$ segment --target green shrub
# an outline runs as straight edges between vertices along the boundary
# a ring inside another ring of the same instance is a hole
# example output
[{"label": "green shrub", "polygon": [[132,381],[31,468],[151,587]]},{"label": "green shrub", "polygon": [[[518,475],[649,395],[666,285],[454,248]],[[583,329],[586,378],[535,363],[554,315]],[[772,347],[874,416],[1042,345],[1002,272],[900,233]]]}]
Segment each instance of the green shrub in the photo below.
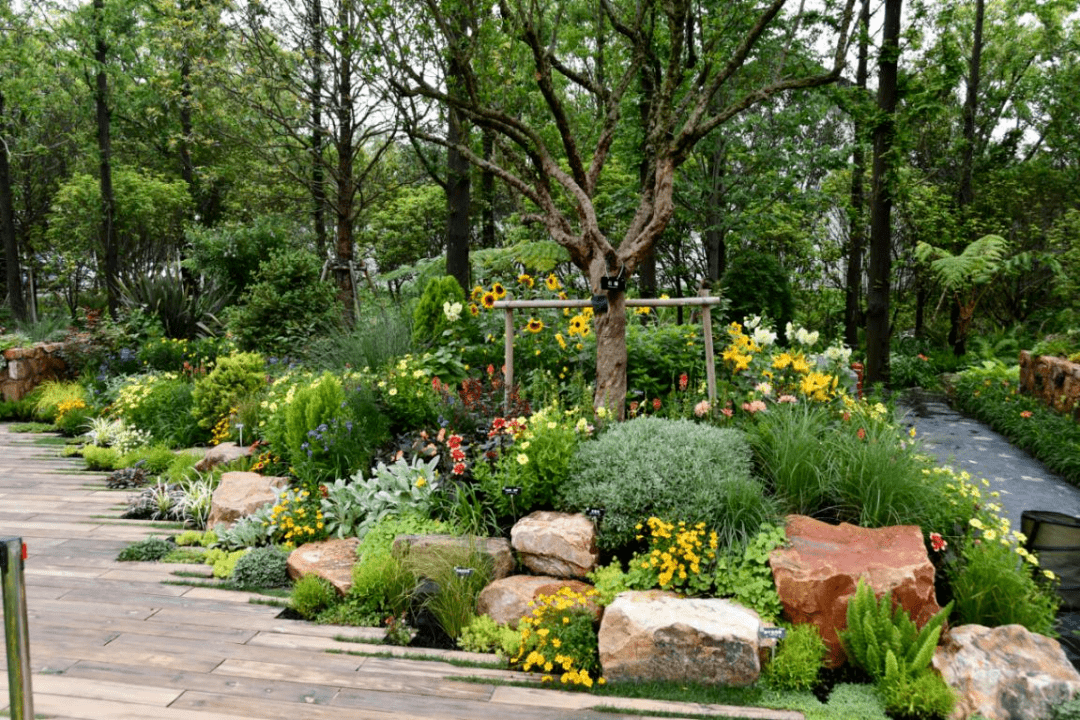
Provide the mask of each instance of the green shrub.
[{"label": "green shrub", "polygon": [[289,579],[287,569],[288,554],[277,546],[272,545],[253,549],[239,558],[232,572],[232,578],[235,583],[241,586],[263,588],[279,587],[289,584]]},{"label": "green shrub", "polygon": [[489,653],[497,653],[502,658],[506,659],[517,655],[520,648],[520,632],[504,624],[498,623],[488,615],[477,615],[463,629],[457,640],[460,649],[470,652]]},{"label": "green shrub", "polygon": [[433,491],[436,481],[436,467],[439,461],[437,457],[429,461],[417,457],[411,464],[402,459],[388,466],[380,462],[365,480],[362,473],[357,473],[350,481],[339,479],[326,486],[326,496],[320,501],[327,532],[338,537],[363,537],[373,526],[383,520],[407,513],[427,515],[433,504]]},{"label": "green shrub", "polygon": [[766,316],[775,323],[783,341],[783,330],[793,317],[794,301],[788,277],[775,258],[767,253],[755,252],[745,252],[735,257],[730,261],[721,281],[723,296],[729,300],[727,318],[729,322],[742,322],[745,317],[756,316]]},{"label": "green shrub", "polygon": [[144,470],[151,475],[158,475],[164,473],[173,463],[176,454],[167,446],[161,444],[139,448],[123,455],[119,460],[119,467],[131,467],[142,461]]},{"label": "green shrub", "polygon": [[751,428],[748,437],[754,452],[756,463],[764,477],[769,478],[774,493],[785,513],[812,515],[832,502],[832,487],[829,457],[829,444],[823,441],[823,428],[831,427],[830,410],[823,405],[811,403],[777,404]]},{"label": "green shrub", "polygon": [[623,570],[622,564],[617,558],[607,565],[598,567],[586,575],[588,579],[599,593],[596,599],[597,603],[604,607],[611,604],[617,595],[628,590],[643,590],[650,589],[655,586],[653,573],[643,572],[640,563],[636,565],[632,563],[629,572]]},{"label": "green shrub", "polygon": [[443,332],[449,328],[451,324],[444,309],[445,304],[459,304],[458,313],[465,312],[466,297],[464,290],[453,276],[444,276],[430,279],[413,311],[412,340],[415,346],[420,347],[438,342],[442,336]]},{"label": "green shrub", "polygon": [[678,379],[683,372],[688,375],[690,387],[694,387],[704,376],[703,351],[700,337],[702,328],[686,325],[664,325],[627,323],[627,386],[630,393],[628,398],[641,397],[649,399],[665,397],[678,386]]},{"label": "green shrub", "polygon": [[1018,623],[1033,632],[1047,635],[1053,634],[1059,599],[1052,587],[1035,581],[1032,567],[1020,557],[1010,543],[1001,538],[988,539],[984,537],[981,542],[965,542],[957,562],[949,565],[947,571],[953,594],[957,624],[977,624],[992,627]]},{"label": "green shrub", "polygon": [[[465,628],[476,616],[477,596],[491,580],[492,570],[490,559],[473,548],[462,546],[430,547],[417,555],[407,554],[404,558],[404,567],[415,576],[433,581],[439,589],[423,600],[423,606],[429,610],[447,635],[456,640]],[[459,570],[471,570],[471,572],[459,572]]]},{"label": "green shrub", "polygon": [[68,437],[74,437],[84,433],[91,418],[97,413],[81,399],[76,399],[61,402],[57,409],[56,417],[54,421],[56,429]]},{"label": "green shrub", "polygon": [[363,303],[360,313],[352,329],[332,327],[324,335],[313,339],[304,355],[306,366],[337,371],[347,368],[374,368],[383,366],[395,358],[405,355],[412,349],[410,328],[411,318],[404,303],[389,304],[371,297]]},{"label": "green shrub", "polygon": [[122,562],[131,561],[159,561],[176,549],[176,545],[167,539],[156,537],[151,537],[132,544],[123,549],[117,556],[117,560]]},{"label": "green shrub", "polygon": [[942,677],[927,667],[912,675],[898,668],[895,662],[889,666],[884,677],[878,683],[886,710],[892,717],[917,718],[931,720],[949,717],[956,702],[955,692],[946,683]]},{"label": "green shrub", "polygon": [[1050,720],[1080,720],[1080,696],[1059,704],[1052,708]]},{"label": "green shrub", "polygon": [[117,449],[110,447],[99,447],[92,445],[87,445],[82,450],[82,455],[87,469],[94,471],[110,471],[118,469],[121,465],[121,454]]},{"label": "green shrub", "polygon": [[225,579],[231,576],[238,562],[249,550],[245,549],[233,551],[229,551],[218,548],[212,548],[206,553],[204,562],[212,567],[212,572],[214,577],[220,579]]},{"label": "green shrub", "polygon": [[244,350],[256,350],[272,355],[287,355],[302,347],[314,336],[340,320],[342,308],[336,297],[337,289],[332,283],[320,279],[321,265],[318,256],[306,251],[282,251],[274,254],[260,264],[253,283],[249,285],[239,299],[239,303],[228,310],[227,323],[239,347]]},{"label": "green shrub", "polygon": [[191,415],[195,418],[197,424],[205,430],[210,430],[223,418],[229,415],[231,409],[243,398],[256,392],[264,387],[266,382],[264,362],[262,357],[256,353],[235,353],[219,359],[211,372],[197,381],[193,390]]},{"label": "green shrub", "polygon": [[[568,478],[570,465],[578,446],[579,436],[573,418],[568,418],[558,406],[543,409],[528,418],[523,428],[518,428],[516,439],[504,447],[494,464],[479,463],[473,467],[474,477],[478,480],[490,503],[502,517],[524,515],[534,510],[554,508],[558,490]],[[502,491],[508,487],[521,488],[518,495],[507,495]],[[511,434],[502,436],[507,440],[513,433],[507,425],[506,431]]]},{"label": "green shrub", "polygon": [[811,690],[817,686],[827,653],[827,648],[816,626],[808,623],[790,627],[785,638],[781,641],[774,656],[765,669],[763,679],[767,686],[779,690]]},{"label": "green shrub", "polygon": [[432,427],[437,423],[440,396],[432,387],[433,375],[421,359],[412,355],[407,355],[380,369],[379,374],[380,380],[377,385],[381,399],[390,422],[390,432],[397,433]]},{"label": "green shrub", "polygon": [[750,449],[741,431],[698,424],[688,420],[671,420],[643,417],[615,425],[595,439],[581,443],[571,465],[568,479],[561,489],[560,504],[569,511],[581,511],[588,507],[605,508],[598,545],[607,551],[633,544],[637,525],[651,516],[684,518],[689,526],[701,522],[723,533],[720,544],[727,546],[752,536],[762,524],[775,518],[775,509],[760,483],[750,476]]},{"label": "green shrub", "polygon": [[829,696],[824,712],[819,718],[808,715],[806,720],[887,720],[884,703],[879,689],[875,685],[842,683],[834,686]]},{"label": "green shrub", "polygon": [[300,578],[293,586],[290,598],[290,607],[306,620],[313,620],[322,612],[338,603],[341,599],[334,587],[329,581],[314,575],[307,575]]},{"label": "green shrub", "polygon": [[208,227],[192,224],[184,231],[189,245],[183,265],[189,269],[221,281],[236,294],[242,293],[254,279],[262,261],[266,258],[288,248],[292,239],[298,235],[298,229],[293,221],[282,216],[264,215],[255,218],[247,224],[227,222]]},{"label": "green shrub", "polygon": [[156,441],[175,447],[186,447],[208,439],[208,433],[197,424],[190,421],[194,400],[194,385],[174,372],[136,375],[125,378],[116,390],[116,397],[111,407],[112,415],[121,419],[128,425],[145,431]]},{"label": "green shrub", "polygon": [[284,410],[284,437],[285,447],[280,449],[281,454],[286,457],[295,468],[305,464],[316,464],[314,458],[320,449],[309,434],[339,415],[345,402],[345,393],[340,380],[327,372],[309,384],[297,388],[291,400]]},{"label": "green shrub", "polygon": [[782,607],[771,569],[768,563],[771,552],[787,543],[783,526],[763,525],[758,532],[743,545],[733,545],[717,556],[714,580],[717,595],[721,597],[732,597],[743,606],[753,609],[765,620],[774,621],[781,616]]},{"label": "green shrub", "polygon": [[383,553],[371,552],[361,555],[360,561],[354,566],[352,575],[353,583],[345,601],[351,615],[362,620],[362,624],[380,626],[388,616],[401,617],[408,611],[413,591],[416,585],[416,578],[407,568],[402,559],[388,552]]},{"label": "green shrub", "polygon": [[849,601],[847,611],[847,627],[838,634],[852,662],[865,670],[877,680],[882,680],[890,672],[912,679],[929,666],[945,621],[952,607],[951,603],[931,618],[920,630],[911,619],[906,610],[897,603],[894,610],[891,594],[886,593],[876,601],[873,589],[860,578],[856,591]]},{"label": "green shrub", "polygon": [[182,547],[199,546],[206,548],[213,546],[217,541],[217,535],[212,531],[186,530],[174,538],[175,544]]},{"label": "green shrub", "polygon": [[86,388],[77,382],[71,381],[47,381],[38,386],[35,392],[34,417],[39,420],[54,422],[63,404],[71,407],[78,404],[86,408],[87,394]]}]

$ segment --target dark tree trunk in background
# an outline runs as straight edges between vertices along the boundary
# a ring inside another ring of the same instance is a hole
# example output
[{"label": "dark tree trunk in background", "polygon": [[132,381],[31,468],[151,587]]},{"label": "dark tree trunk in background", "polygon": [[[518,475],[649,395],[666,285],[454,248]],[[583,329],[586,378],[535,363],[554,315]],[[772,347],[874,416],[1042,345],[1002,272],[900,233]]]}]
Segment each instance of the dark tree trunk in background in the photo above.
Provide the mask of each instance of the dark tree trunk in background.
[{"label": "dark tree trunk in background", "polygon": [[[480,179],[481,211],[481,247],[492,248],[496,245],[495,197],[495,174],[486,169],[481,171]],[[495,141],[494,134],[489,130],[484,130],[482,135],[483,151],[483,157],[490,162],[494,162],[494,149]]]},{"label": "dark tree trunk in background", "polygon": [[[966,242],[971,242],[974,238],[966,227],[969,207],[974,203],[975,195],[973,181],[974,152],[976,139],[976,122],[981,68],[981,55],[985,9],[984,0],[976,0],[976,10],[965,102],[963,110],[962,152],[958,196],[958,207],[961,220],[966,222],[963,235]],[[966,332],[961,329],[961,313],[959,296],[951,300],[949,341],[953,348],[954,355],[958,357],[966,354]]]},{"label": "dark tree trunk in background", "polygon": [[470,236],[470,224],[469,211],[471,190],[470,165],[464,154],[454,147],[459,144],[467,144],[468,132],[466,122],[456,111],[450,110],[449,115],[448,140],[450,144],[447,157],[447,183],[446,190],[448,214],[447,223],[446,274],[454,277],[467,293],[470,288],[469,242]]},{"label": "dark tree trunk in background", "polygon": [[[351,328],[355,322],[355,290],[353,286],[352,265],[354,254],[353,211],[356,192],[356,186],[353,167],[353,154],[355,134],[352,89],[352,57],[344,47],[339,50],[337,101],[337,118],[338,122],[336,184],[336,232],[334,273],[338,291],[338,297],[344,308],[344,319]],[[353,29],[353,18],[347,2],[340,5],[338,16],[339,32],[351,41]]]},{"label": "dark tree trunk in background", "polygon": [[863,270],[863,256],[866,242],[865,229],[865,195],[864,190],[865,156],[863,141],[865,130],[862,112],[861,101],[866,90],[868,55],[868,39],[870,12],[869,0],[862,0],[859,24],[861,29],[856,76],[856,91],[858,95],[854,112],[852,174],[850,195],[851,203],[849,222],[849,244],[845,283],[845,327],[844,334],[846,346],[853,348],[858,347],[859,341],[858,330],[863,320],[861,307]]},{"label": "dark tree trunk in background", "polygon": [[119,262],[115,223],[115,203],[111,172],[111,120],[108,102],[108,81],[105,69],[108,56],[108,49],[104,34],[104,0],[93,0],[95,48],[94,54],[96,66],[94,96],[95,100],[97,138],[99,157],[99,177],[101,201],[101,244],[104,255],[104,277],[107,294],[109,315],[114,319],[118,317],[119,301]]},{"label": "dark tree trunk in background", "polygon": [[323,107],[325,47],[325,35],[323,25],[321,0],[312,0],[309,10],[308,27],[310,35],[311,69],[311,85],[309,95],[312,129],[310,140],[310,150],[312,165],[311,174],[312,217],[317,250],[322,258],[327,257],[326,184],[324,164],[324,148],[325,142],[322,113]]},{"label": "dark tree trunk in background", "polygon": [[885,0],[885,14],[879,65],[878,106],[880,117],[873,133],[873,175],[868,292],[866,317],[867,349],[866,380],[868,384],[889,382],[891,256],[892,252],[891,223],[893,168],[894,162],[892,150],[895,131],[895,110],[897,102],[897,83],[900,27],[902,0]]},{"label": "dark tree trunk in background", "polygon": [[0,91],[0,241],[3,245],[4,277],[8,299],[12,313],[16,320],[22,321],[26,320],[26,309],[14,216],[14,196],[11,179],[9,149],[7,142],[4,95]]}]

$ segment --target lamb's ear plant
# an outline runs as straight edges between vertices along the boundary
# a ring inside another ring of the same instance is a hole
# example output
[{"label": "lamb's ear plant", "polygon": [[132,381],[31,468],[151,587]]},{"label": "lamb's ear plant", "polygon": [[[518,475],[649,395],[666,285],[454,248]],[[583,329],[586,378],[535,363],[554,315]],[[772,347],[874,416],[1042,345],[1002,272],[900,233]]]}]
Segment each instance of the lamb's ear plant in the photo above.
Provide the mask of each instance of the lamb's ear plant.
[{"label": "lamb's ear plant", "polygon": [[912,678],[929,666],[945,621],[952,608],[951,602],[928,621],[920,630],[911,619],[904,608],[898,604],[893,610],[891,594],[884,594],[880,600],[875,599],[873,589],[860,578],[855,594],[849,601],[847,611],[847,628],[838,634],[851,660],[877,680],[884,679],[890,666],[894,666],[893,675],[900,674]]}]

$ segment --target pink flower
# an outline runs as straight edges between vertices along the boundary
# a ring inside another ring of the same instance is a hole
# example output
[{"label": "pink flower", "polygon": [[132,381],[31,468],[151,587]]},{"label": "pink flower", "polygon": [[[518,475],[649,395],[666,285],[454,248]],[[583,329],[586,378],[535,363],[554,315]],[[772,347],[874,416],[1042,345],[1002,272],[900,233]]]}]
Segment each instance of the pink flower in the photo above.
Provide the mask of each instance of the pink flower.
[{"label": "pink flower", "polygon": [[1032,417],[1033,413],[1030,411],[1024,410],[1026,411],[1021,411],[1020,415],[1021,417],[1026,419]]},{"label": "pink flower", "polygon": [[796,404],[798,399],[794,396],[789,394],[779,396],[777,400],[778,403],[785,403]]},{"label": "pink flower", "polygon": [[726,417],[729,418],[733,417],[733,411],[731,407],[722,408],[720,412]]},{"label": "pink flower", "polygon": [[763,400],[755,400],[752,402],[743,403],[742,409],[752,414],[757,412],[766,410],[766,406]]},{"label": "pink flower", "polygon": [[940,533],[934,532],[929,534],[931,546],[934,551],[939,552],[943,550],[947,547],[947,543],[941,535]]},{"label": "pink flower", "polygon": [[708,400],[703,400],[695,405],[693,412],[698,417],[702,417],[709,413],[711,406]]}]

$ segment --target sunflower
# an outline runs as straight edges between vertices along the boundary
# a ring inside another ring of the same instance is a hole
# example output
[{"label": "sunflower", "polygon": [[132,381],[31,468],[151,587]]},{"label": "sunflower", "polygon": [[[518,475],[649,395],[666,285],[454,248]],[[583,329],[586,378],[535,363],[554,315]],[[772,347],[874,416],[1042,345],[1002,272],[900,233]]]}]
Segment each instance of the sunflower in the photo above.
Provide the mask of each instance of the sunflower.
[{"label": "sunflower", "polygon": [[526,327],[527,330],[532,333],[538,333],[543,330],[544,324],[542,320],[535,318],[530,318],[530,319]]},{"label": "sunflower", "polygon": [[535,281],[533,277],[525,273],[519,275],[517,279],[520,284],[524,285],[530,289],[534,287]]},{"label": "sunflower", "polygon": [[479,306],[475,303],[470,303],[469,310],[472,316],[476,316],[479,315],[480,310]]},{"label": "sunflower", "polygon": [[483,295],[481,299],[481,303],[484,308],[489,309],[493,308],[495,302],[497,298],[494,292],[488,292]]},{"label": "sunflower", "polygon": [[470,295],[470,299],[474,301],[479,300],[482,296],[484,294],[484,290],[481,286],[477,285],[472,290]]},{"label": "sunflower", "polygon": [[504,286],[500,283],[497,282],[492,285],[491,294],[493,294],[496,300],[500,300],[506,296],[507,292]]},{"label": "sunflower", "polygon": [[570,319],[568,334],[573,336],[582,334],[585,324],[585,320],[582,315],[577,315]]},{"label": "sunflower", "polygon": [[546,286],[548,290],[554,292],[559,290],[562,286],[559,280],[555,274],[551,272],[547,277],[545,281]]}]

